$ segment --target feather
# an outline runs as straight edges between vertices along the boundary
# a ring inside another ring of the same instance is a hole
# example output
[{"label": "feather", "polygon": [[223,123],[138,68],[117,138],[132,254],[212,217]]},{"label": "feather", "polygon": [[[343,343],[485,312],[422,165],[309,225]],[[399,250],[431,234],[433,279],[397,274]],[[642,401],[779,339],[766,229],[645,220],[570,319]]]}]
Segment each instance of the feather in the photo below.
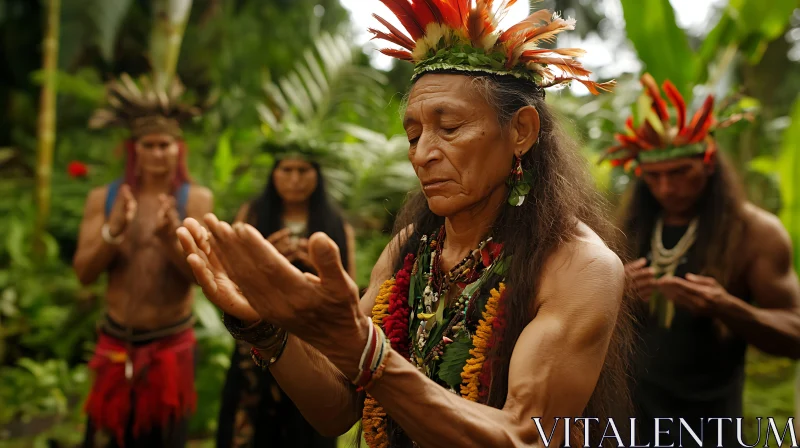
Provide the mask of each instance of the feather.
[{"label": "feather", "polygon": [[[411,6],[414,14],[423,30],[427,30],[429,24],[434,22],[439,23],[436,19],[436,15],[431,8],[428,0],[413,0]],[[436,12],[438,13],[438,8],[436,8]]]},{"label": "feather", "polygon": [[491,4],[491,0],[477,0],[476,7],[471,10],[467,20],[467,33],[473,45],[478,48],[483,48],[483,39],[493,32]]},{"label": "feather", "polygon": [[[425,13],[425,9],[430,12],[431,21],[440,24],[444,23],[443,15],[438,4],[447,4],[441,1],[431,0],[415,0],[412,6],[415,10],[420,9],[420,13]],[[423,24],[426,28],[430,22],[424,23]],[[418,14],[419,18],[423,15]]]},{"label": "feather", "polygon": [[425,32],[425,28],[420,23],[411,4],[408,3],[408,0],[379,0],[391,10],[414,40],[417,40],[424,36]]},{"label": "feather", "polygon": [[684,130],[686,118],[686,105],[683,97],[674,85],[668,80],[663,83],[663,88],[670,102],[671,102],[677,113],[677,126],[679,135]]},{"label": "feather", "polygon": [[653,148],[653,146],[649,142],[638,137],[624,135],[622,134],[616,134],[615,139],[620,142],[623,146],[645,150]]},{"label": "feather", "polygon": [[629,116],[625,124],[626,130],[628,131],[629,135],[635,135],[635,132],[633,122],[633,116]]},{"label": "feather", "polygon": [[541,26],[542,23],[547,24],[551,22],[552,14],[549,10],[540,10],[532,14],[522,21],[514,25],[501,34],[500,41],[505,41],[517,34],[523,32],[532,27],[536,27]]},{"label": "feather", "polygon": [[648,95],[652,98],[653,102],[652,106],[658,117],[663,122],[669,122],[669,116],[666,103],[663,99],[654,78],[649,73],[645,73],[641,78],[641,83],[645,88]]},{"label": "feather", "polygon": [[568,19],[566,20],[554,15],[551,22],[539,27],[529,29],[525,34],[526,36],[526,43],[542,41],[551,42],[555,40],[556,35],[564,31],[574,30],[575,26],[575,19]]},{"label": "feather", "polygon": [[577,48],[560,48],[556,49],[544,49],[526,50],[523,54],[527,56],[544,55],[548,55],[550,54],[563,56],[568,57],[580,57],[586,54],[585,50]]},{"label": "feather", "polygon": [[702,140],[707,134],[714,120],[712,114],[714,99],[713,95],[709,95],[701,108],[695,115],[690,125],[685,130],[685,136],[687,139],[687,143],[696,143]]},{"label": "feather", "polygon": [[388,56],[407,61],[413,61],[412,54],[409,52],[404,50],[390,49],[381,49],[380,52]]},{"label": "feather", "polygon": [[505,67],[509,69],[516,65],[521,55],[522,44],[524,43],[524,36],[520,33],[518,33],[513,35],[505,41],[506,49],[506,60]]},{"label": "feather", "polygon": [[372,39],[382,39],[400,46],[410,51],[414,49],[414,44],[412,43],[410,44],[397,36],[396,34],[390,34],[370,28],[367,30],[374,35]]},{"label": "feather", "polygon": [[127,73],[122,73],[120,79],[129,92],[136,96],[141,96],[141,92],[137,85]]},{"label": "feather", "polygon": [[[445,16],[446,23],[454,29],[462,29],[465,27],[470,8],[470,0],[450,0],[445,3],[449,6],[443,9],[443,13]],[[449,8],[448,12],[444,10]]]},{"label": "feather", "polygon": [[592,73],[583,67],[581,63],[574,60],[561,57],[536,57],[528,60],[528,53],[523,51],[522,60],[526,62],[531,62],[539,64],[544,64],[556,67],[569,74],[575,77],[584,76],[588,76]]},{"label": "feather", "polygon": [[611,81],[600,83],[590,80],[573,77],[555,77],[548,83],[540,87],[543,88],[547,88],[567,82],[576,81],[582,84],[594,95],[599,95],[601,91],[611,92],[616,85],[616,81]]}]

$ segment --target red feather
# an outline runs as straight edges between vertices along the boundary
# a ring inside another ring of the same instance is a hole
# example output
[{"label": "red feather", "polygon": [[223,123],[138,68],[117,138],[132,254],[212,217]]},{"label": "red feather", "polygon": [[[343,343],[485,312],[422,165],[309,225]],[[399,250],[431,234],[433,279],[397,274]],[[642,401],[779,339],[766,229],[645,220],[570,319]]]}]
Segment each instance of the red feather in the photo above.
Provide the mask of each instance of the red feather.
[{"label": "red feather", "polygon": [[691,123],[687,129],[688,133],[686,136],[688,139],[688,143],[696,143],[705,138],[714,120],[712,114],[714,99],[713,95],[709,95],[701,108],[695,115]]},{"label": "red feather", "polygon": [[663,88],[668,98],[677,112],[677,125],[680,133],[684,131],[686,116],[686,107],[685,100],[675,86],[668,80],[663,83]]},{"label": "red feather", "polygon": [[599,95],[601,90],[611,92],[616,85],[616,81],[610,81],[602,83],[599,83],[589,80],[572,77],[555,77],[551,83],[541,86],[541,88],[548,88],[569,81],[577,81],[584,85],[592,94]]},{"label": "red feather", "polygon": [[616,134],[615,136],[616,140],[620,142],[624,146],[630,148],[635,148],[645,150],[653,148],[653,146],[647,141],[638,137],[634,137],[622,134]]},{"label": "red feather", "polygon": [[648,95],[652,98],[653,102],[652,106],[658,117],[663,122],[669,121],[669,116],[666,104],[662,97],[659,89],[653,77],[649,73],[645,73],[641,78],[641,82],[647,91]]},{"label": "red feather", "polygon": [[498,41],[505,42],[515,35],[531,28],[539,27],[543,23],[550,23],[553,14],[547,10],[541,10],[532,14],[522,21],[514,25],[500,35]]},{"label": "red feather", "polygon": [[466,25],[469,13],[470,8],[471,0],[451,0],[455,4],[454,8],[457,12],[459,16],[459,25],[453,28],[458,29],[463,29]]},{"label": "red feather", "polygon": [[574,24],[561,18],[556,18],[545,25],[530,29],[526,34],[526,42],[534,42],[541,41],[550,42],[555,40],[556,35],[563,31],[574,29]]},{"label": "red feather", "polygon": [[492,22],[491,0],[477,0],[476,7],[471,10],[467,20],[467,29],[468,35],[473,45],[478,48],[482,48],[481,41],[495,29]]},{"label": "red feather", "polygon": [[425,33],[425,28],[421,25],[409,0],[379,0],[392,11],[404,27],[415,41],[423,37]]},{"label": "red feather", "polygon": [[585,55],[586,51],[582,49],[576,48],[559,48],[557,49],[543,49],[527,50],[523,52],[523,55],[531,58],[537,55],[545,55],[545,57],[550,54],[559,55],[567,57],[580,57]]},{"label": "red feather", "polygon": [[[412,52],[415,46],[415,42],[408,37],[408,36],[386,20],[382,18],[375,14],[373,15],[379,22],[385,26],[394,37],[396,39],[401,42],[390,41],[397,43]],[[374,33],[374,32],[371,28],[370,31]]]},{"label": "red feather", "polygon": [[522,59],[526,62],[531,62],[550,65],[556,67],[573,76],[589,76],[591,72],[583,67],[581,63],[572,59],[553,57],[538,57],[530,58],[527,51],[523,52]]},{"label": "red feather", "polygon": [[[426,30],[428,25],[433,22],[441,23],[441,20],[437,20],[436,15],[438,12],[438,8],[431,4],[430,0],[417,0],[412,3],[412,8],[423,30]],[[441,19],[441,15],[439,13],[439,19]]]},{"label": "red feather", "polygon": [[403,47],[410,51],[413,51],[413,44],[411,47],[407,46],[407,43],[393,34],[388,34],[384,32],[370,28],[367,30],[375,35],[372,39],[382,39],[395,44]]},{"label": "red feather", "polygon": [[[442,17],[442,23],[454,29],[459,30],[464,27],[465,19],[465,14],[461,12],[462,5],[463,1],[459,0],[454,2],[440,2],[438,6]],[[465,4],[462,10],[466,12],[467,8]]]},{"label": "red feather", "polygon": [[381,49],[380,52],[388,56],[407,61],[413,61],[412,53],[405,50],[389,49]]},{"label": "red feather", "polygon": [[626,128],[635,133],[633,121],[633,116],[629,116],[627,120],[626,121]]},{"label": "red feather", "polygon": [[506,60],[505,67],[510,70],[518,61],[514,60],[513,56],[516,49],[524,43],[524,36],[520,33],[514,35],[505,42],[506,46]]}]

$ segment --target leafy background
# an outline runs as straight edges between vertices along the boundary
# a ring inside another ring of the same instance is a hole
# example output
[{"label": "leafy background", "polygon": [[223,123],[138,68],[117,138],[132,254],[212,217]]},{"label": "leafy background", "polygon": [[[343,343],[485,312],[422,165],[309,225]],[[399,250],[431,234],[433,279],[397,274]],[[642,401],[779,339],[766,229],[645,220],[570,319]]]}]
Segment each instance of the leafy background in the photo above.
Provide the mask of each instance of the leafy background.
[{"label": "leafy background", "polygon": [[[103,99],[103,82],[126,71],[134,76],[151,71],[177,74],[197,99],[215,99],[212,109],[188,129],[190,171],[196,180],[214,190],[218,214],[231,219],[240,205],[262,189],[273,160],[258,149],[265,133],[256,106],[269,103],[264,87],[301,70],[309,62],[297,56],[313,50],[323,35],[351,36],[348,12],[335,0],[0,0],[0,145],[0,410],[0,447],[74,446],[81,441],[83,420],[80,408],[90,380],[85,364],[94,344],[94,324],[102,309],[103,283],[81,288],[70,267],[85,198],[89,190],[113,179],[121,172],[120,133],[87,131],[86,120]],[[752,125],[735,126],[721,137],[722,146],[743,176],[751,201],[780,216],[798,248],[800,244],[800,72],[800,5],[797,0],[734,0],[718,2],[712,17],[702,29],[682,29],[670,0],[546,0],[542,5],[578,19],[577,36],[632,52],[640,66],[660,80],[668,78],[698,99],[711,92],[722,96],[739,91],[760,113]],[[371,267],[387,241],[394,214],[416,182],[405,160],[406,142],[396,113],[411,71],[403,63],[381,73],[370,67],[368,53],[356,47],[336,60],[349,71],[374,78],[374,85],[335,96],[354,85],[326,70],[336,87],[320,98],[306,91],[324,113],[325,130],[338,136],[343,169],[329,171],[340,205],[358,231],[357,282],[366,285]],[[548,97],[593,161],[621,125],[638,90],[638,73],[611,73],[602,66],[596,71],[619,80],[618,94],[588,97],[568,90]],[[208,444],[215,431],[219,395],[233,345],[215,310],[198,292],[196,310],[201,351],[197,382],[201,405],[190,430],[198,445]],[[795,363],[749,351],[745,409],[747,416],[787,417],[795,414]],[[615,202],[630,181],[625,173],[602,166],[592,167],[598,187]],[[42,39],[53,28],[45,18],[53,6],[58,5],[58,55],[43,52]],[[188,14],[173,27],[154,12],[188,3]],[[79,160],[90,167],[87,178],[68,177],[67,164]],[[53,114],[55,138],[52,149],[43,138],[48,114]],[[178,47],[168,43],[169,32],[182,34]],[[351,95],[366,102],[365,108],[346,104]],[[608,15],[609,5],[622,7],[621,18]],[[48,91],[56,101],[39,103]],[[795,266],[800,267],[800,249],[795,250]]]}]

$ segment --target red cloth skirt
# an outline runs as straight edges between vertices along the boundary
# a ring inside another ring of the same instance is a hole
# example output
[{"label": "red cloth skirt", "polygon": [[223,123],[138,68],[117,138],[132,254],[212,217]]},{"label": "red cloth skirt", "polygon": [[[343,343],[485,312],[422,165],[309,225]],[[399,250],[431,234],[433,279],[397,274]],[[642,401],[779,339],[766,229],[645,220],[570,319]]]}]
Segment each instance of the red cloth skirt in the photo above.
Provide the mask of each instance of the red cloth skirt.
[{"label": "red cloth skirt", "polygon": [[156,427],[165,427],[194,412],[196,408],[196,392],[194,386],[194,349],[196,341],[193,329],[189,328],[179,333],[141,345],[134,346],[101,332],[94,355],[89,364],[96,378],[84,408],[96,428],[111,431],[116,437],[120,446],[124,444],[125,432],[133,411],[133,422],[132,429],[134,437],[141,435]]}]

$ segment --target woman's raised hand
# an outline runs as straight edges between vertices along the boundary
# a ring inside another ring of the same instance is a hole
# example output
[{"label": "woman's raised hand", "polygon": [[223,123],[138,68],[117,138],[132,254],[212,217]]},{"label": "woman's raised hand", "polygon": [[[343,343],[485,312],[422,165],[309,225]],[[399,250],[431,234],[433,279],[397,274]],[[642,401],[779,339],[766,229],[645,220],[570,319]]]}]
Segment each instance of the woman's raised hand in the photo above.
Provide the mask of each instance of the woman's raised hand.
[{"label": "woman's raised hand", "polygon": [[195,221],[186,220],[185,231],[181,230],[181,241],[187,240],[187,231],[197,249],[189,245],[188,259],[199,282],[210,299],[224,310],[227,306],[231,314],[245,312],[240,301],[245,300],[260,318],[277,325],[311,343],[327,341],[339,331],[344,336],[363,324],[363,316],[358,308],[358,288],[342,265],[338,246],[322,232],[312,235],[308,243],[310,260],[319,276],[301,272],[252,226],[242,223],[230,224],[220,221],[212,213],[204,217],[209,235],[203,235],[204,229]]},{"label": "woman's raised hand", "polygon": [[187,218],[177,232],[178,238],[187,257],[187,261],[191,267],[197,281],[207,298],[226,313],[231,315],[245,322],[252,322],[259,319],[259,315],[250,305],[237,286],[230,278],[211,249],[210,234],[199,222],[192,218]]}]

